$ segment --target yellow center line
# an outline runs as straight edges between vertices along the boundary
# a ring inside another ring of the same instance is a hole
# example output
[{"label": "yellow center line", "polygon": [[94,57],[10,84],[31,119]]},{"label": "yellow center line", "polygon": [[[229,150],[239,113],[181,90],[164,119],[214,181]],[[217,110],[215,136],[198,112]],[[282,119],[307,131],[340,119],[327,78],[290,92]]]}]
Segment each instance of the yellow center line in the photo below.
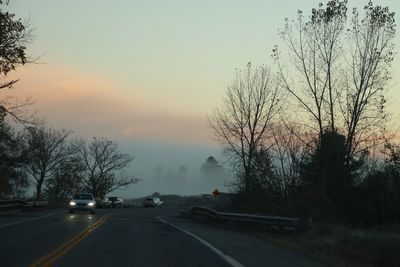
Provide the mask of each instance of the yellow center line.
[{"label": "yellow center line", "polygon": [[83,231],[76,235],[60,246],[43,257],[39,259],[30,265],[28,266],[31,267],[44,267],[53,266],[53,264],[75,246],[82,240],[88,236],[92,231],[99,227],[107,220],[108,216],[107,214],[100,219],[98,221],[91,225]]}]

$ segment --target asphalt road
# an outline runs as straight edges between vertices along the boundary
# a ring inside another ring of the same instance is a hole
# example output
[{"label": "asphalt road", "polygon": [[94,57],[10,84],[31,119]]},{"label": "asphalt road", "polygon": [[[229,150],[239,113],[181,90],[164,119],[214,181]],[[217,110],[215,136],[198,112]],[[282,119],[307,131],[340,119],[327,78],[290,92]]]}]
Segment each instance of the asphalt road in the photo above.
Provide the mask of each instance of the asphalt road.
[{"label": "asphalt road", "polygon": [[4,267],[13,266],[142,266],[148,267],[157,266],[221,266],[278,266],[325,266],[304,256],[273,246],[267,241],[251,235],[204,224],[185,219],[178,218],[179,211],[171,208],[137,208],[133,209],[99,209],[95,215],[90,215],[86,213],[67,214],[65,210],[46,211],[31,213],[18,213],[6,215],[0,215],[0,266]]}]

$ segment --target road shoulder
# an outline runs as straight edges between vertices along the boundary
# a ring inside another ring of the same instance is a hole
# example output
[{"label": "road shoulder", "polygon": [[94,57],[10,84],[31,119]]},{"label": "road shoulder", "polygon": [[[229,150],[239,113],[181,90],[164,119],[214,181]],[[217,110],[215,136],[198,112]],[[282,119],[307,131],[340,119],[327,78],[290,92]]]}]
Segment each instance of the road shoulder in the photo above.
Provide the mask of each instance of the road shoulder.
[{"label": "road shoulder", "polygon": [[278,267],[297,266],[311,266],[322,267],[327,265],[302,254],[285,248],[279,247],[267,240],[251,234],[230,229],[223,228],[223,226],[218,226],[199,222],[194,220],[170,216],[162,219],[181,228],[202,238],[217,248],[225,254],[230,255],[245,266],[274,266]]}]

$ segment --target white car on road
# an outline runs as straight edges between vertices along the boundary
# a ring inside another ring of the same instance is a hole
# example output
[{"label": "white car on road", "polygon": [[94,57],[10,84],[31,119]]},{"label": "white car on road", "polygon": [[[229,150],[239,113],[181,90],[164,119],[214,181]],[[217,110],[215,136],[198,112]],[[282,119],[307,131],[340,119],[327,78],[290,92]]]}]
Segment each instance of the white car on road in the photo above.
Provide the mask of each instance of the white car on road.
[{"label": "white car on road", "polygon": [[162,201],[157,197],[148,197],[146,198],[145,199],[143,205],[145,207],[161,207],[163,205],[163,201]]},{"label": "white car on road", "polygon": [[88,211],[92,214],[94,214],[95,213],[96,205],[95,199],[93,195],[89,193],[75,193],[69,203],[69,213],[74,213],[74,212],[79,210]]}]

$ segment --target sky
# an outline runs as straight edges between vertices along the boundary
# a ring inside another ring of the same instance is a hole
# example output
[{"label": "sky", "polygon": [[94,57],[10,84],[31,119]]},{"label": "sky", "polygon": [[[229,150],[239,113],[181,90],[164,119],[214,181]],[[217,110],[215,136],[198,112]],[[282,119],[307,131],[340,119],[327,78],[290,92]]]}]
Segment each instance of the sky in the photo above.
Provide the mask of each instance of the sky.
[{"label": "sky", "polygon": [[[38,116],[46,119],[52,127],[73,130],[75,135],[84,137],[103,136],[119,141],[122,150],[133,155],[135,159],[127,171],[144,178],[141,182],[120,193],[123,196],[141,196],[157,191],[184,193],[207,193],[216,186],[229,191],[222,180],[208,186],[197,186],[199,177],[194,174],[209,155],[214,155],[222,162],[223,158],[208,126],[207,116],[219,105],[236,68],[243,68],[250,61],[257,65],[262,64],[272,65],[271,50],[278,41],[277,30],[283,27],[285,18],[295,18],[298,8],[307,13],[321,1],[310,0],[168,0],[122,0],[116,1],[94,0],[11,0],[8,9],[21,18],[28,19],[34,31],[34,38],[29,47],[29,55],[38,59],[36,63],[21,67],[13,74],[20,80],[11,93],[20,98],[30,97],[35,103],[30,107],[38,112]],[[169,181],[155,182],[152,171],[159,166],[166,170],[177,170],[182,165],[187,166],[194,178],[184,187],[168,187]],[[400,107],[395,104],[400,98],[399,86],[400,60],[396,59],[392,69],[394,78],[390,84],[389,105],[396,117],[400,112]],[[374,3],[390,7],[394,11],[400,13],[400,0],[381,0]],[[349,6],[362,6],[366,1],[349,1]],[[396,51],[400,48],[397,40]]]}]

